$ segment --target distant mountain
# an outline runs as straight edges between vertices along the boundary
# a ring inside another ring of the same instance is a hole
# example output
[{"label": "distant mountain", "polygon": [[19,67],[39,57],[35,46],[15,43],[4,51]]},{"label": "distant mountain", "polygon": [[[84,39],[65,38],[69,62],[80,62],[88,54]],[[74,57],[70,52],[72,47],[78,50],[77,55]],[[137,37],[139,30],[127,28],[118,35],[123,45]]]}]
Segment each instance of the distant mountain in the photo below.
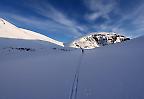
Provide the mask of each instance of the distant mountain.
[{"label": "distant mountain", "polygon": [[63,43],[58,41],[46,36],[39,33],[38,33],[28,30],[16,27],[16,26],[12,24],[1,18],[0,19],[0,37],[3,38],[10,38],[17,39],[32,40],[39,40],[44,41],[58,45],[63,46]]},{"label": "distant mountain", "polygon": [[90,49],[103,46],[115,43],[122,42],[129,40],[131,39],[127,37],[113,32],[101,32],[97,33],[98,32],[94,33],[91,33],[85,36],[79,38],[65,45],[71,46],[69,47],[79,48]]}]

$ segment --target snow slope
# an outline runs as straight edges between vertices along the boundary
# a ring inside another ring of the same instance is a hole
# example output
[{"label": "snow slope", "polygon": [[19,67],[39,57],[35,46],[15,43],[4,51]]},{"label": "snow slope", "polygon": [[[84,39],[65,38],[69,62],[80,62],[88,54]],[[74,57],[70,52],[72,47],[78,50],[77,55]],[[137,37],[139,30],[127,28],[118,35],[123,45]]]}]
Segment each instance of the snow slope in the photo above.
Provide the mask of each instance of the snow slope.
[{"label": "snow slope", "polygon": [[139,38],[138,38],[122,43],[118,43],[111,45],[89,50],[85,50],[83,57],[80,49],[76,50],[63,52],[62,51],[54,50],[52,52],[45,54],[45,52],[49,52],[49,50],[44,52],[42,51],[37,55],[34,53],[30,53],[32,54],[28,56],[20,55],[14,56],[16,54],[21,54],[16,52],[13,56],[15,57],[9,59],[5,56],[0,55],[0,59],[5,57],[5,60],[0,60],[0,98],[3,99],[69,99],[70,92],[74,77],[75,72],[77,67],[80,63],[80,70],[77,99],[144,99],[144,78],[143,80],[144,72],[144,43],[143,45],[144,40],[144,36]]},{"label": "snow slope", "polygon": [[63,46],[63,43],[50,38],[39,33],[34,32],[29,30],[19,28],[12,24],[1,18],[0,19],[0,37],[5,38],[12,38],[19,39],[34,40],[40,40],[49,42],[55,44],[62,46]]}]

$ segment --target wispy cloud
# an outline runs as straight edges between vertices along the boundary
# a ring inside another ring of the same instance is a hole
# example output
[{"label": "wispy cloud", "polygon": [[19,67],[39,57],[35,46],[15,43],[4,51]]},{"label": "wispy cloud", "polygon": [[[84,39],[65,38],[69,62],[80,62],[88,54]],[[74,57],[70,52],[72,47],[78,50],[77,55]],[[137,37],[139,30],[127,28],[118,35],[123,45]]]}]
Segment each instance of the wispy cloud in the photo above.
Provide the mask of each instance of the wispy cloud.
[{"label": "wispy cloud", "polygon": [[[71,8],[75,11],[70,12],[71,10],[64,9],[64,8],[60,6],[65,6],[58,3],[59,6],[54,5],[46,0],[29,0],[23,4],[22,2],[22,5],[28,9],[32,10],[27,13],[28,12],[24,10],[24,12],[18,9],[13,9],[12,13],[7,11],[8,10],[2,11],[1,9],[0,14],[1,15],[2,14],[12,18],[25,24],[26,25],[41,29],[47,32],[48,33],[52,33],[64,36],[68,36],[71,38],[75,38],[80,36],[84,33],[86,33],[98,31],[111,31],[115,32],[122,33],[125,35],[132,36],[137,36],[140,34],[144,34],[144,16],[144,11],[143,13],[144,5],[142,0],[140,1],[133,0],[139,2],[132,7],[130,5],[126,6],[123,6],[123,2],[121,5],[120,1],[122,0],[78,0],[84,5],[76,8],[75,7]],[[77,11],[77,8],[81,9],[85,9],[84,10],[80,12],[80,10]],[[129,4],[134,2],[129,0]]]},{"label": "wispy cloud", "polygon": [[[93,22],[100,18],[102,18],[107,19],[104,22],[100,23],[96,23],[91,26],[94,30],[103,31],[111,31],[121,33],[128,36],[132,37],[137,36],[144,34],[144,28],[143,30],[144,24],[144,11],[143,13],[144,6],[143,2],[139,2],[139,3],[134,5],[134,8],[129,8],[127,9],[132,9],[134,10],[130,10],[129,13],[124,13],[124,8],[120,8],[119,4],[119,0],[84,0],[85,7],[86,6],[89,10],[89,12],[85,15],[85,19],[91,22]],[[115,15],[119,17],[113,17],[111,18],[111,13],[113,13],[112,15]]]},{"label": "wispy cloud", "polygon": [[41,16],[45,17],[44,18],[38,17],[31,15],[27,17],[18,13],[17,13],[19,9],[13,9],[14,12],[0,12],[2,14],[6,16],[8,16],[20,22],[24,22],[22,23],[27,24],[30,26],[31,25],[44,30],[50,33],[53,33],[58,34],[62,33],[62,35],[64,35],[68,36],[72,38],[75,38],[81,36],[83,31],[85,31],[85,26],[82,25],[72,18],[68,17],[66,14],[59,10],[57,8],[45,1],[43,2],[37,3],[33,3],[33,5],[29,5],[31,4],[30,2],[26,3],[26,6],[33,10],[33,11]]},{"label": "wispy cloud", "polygon": [[93,21],[99,18],[99,17],[103,17],[104,18],[109,19],[109,13],[114,10],[115,7],[117,3],[116,4],[115,0],[84,0],[84,2],[86,6],[91,12],[87,14],[86,13],[86,17],[85,15],[86,19],[88,19],[92,21]]},{"label": "wispy cloud", "polygon": [[[124,13],[123,15],[122,12],[118,12],[122,14],[122,17],[118,22],[115,22],[117,23],[112,26],[116,28],[113,29],[118,31],[119,30],[123,32],[128,33],[131,37],[134,36],[132,37],[137,36],[144,35],[144,28],[143,30],[144,24],[144,16],[143,18],[144,14],[143,10],[144,8],[144,4],[142,3],[136,6],[135,4],[135,9],[131,10],[133,11],[129,13]],[[127,25],[125,28],[126,23]]]},{"label": "wispy cloud", "polygon": [[42,2],[42,3],[34,5],[35,6],[29,6],[31,7],[36,10],[35,11],[35,12],[49,19],[61,25],[65,26],[65,28],[69,28],[75,33],[77,33],[74,35],[78,36],[78,35],[80,36],[82,31],[85,31],[84,27],[76,21],[74,19],[70,18],[64,13],[61,11],[57,9],[53,6],[47,3]]}]

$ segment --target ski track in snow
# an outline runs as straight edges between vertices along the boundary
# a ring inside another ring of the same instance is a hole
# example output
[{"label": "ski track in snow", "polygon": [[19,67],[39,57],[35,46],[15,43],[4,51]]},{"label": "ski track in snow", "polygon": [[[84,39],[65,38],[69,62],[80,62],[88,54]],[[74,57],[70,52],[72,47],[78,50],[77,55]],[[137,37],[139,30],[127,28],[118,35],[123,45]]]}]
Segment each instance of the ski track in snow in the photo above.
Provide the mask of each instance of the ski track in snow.
[{"label": "ski track in snow", "polygon": [[79,77],[81,66],[82,60],[84,55],[83,51],[81,55],[80,53],[80,56],[77,63],[78,63],[76,69],[75,76],[74,74],[74,79],[70,93],[70,98],[68,99],[77,99],[78,91],[78,89]]}]

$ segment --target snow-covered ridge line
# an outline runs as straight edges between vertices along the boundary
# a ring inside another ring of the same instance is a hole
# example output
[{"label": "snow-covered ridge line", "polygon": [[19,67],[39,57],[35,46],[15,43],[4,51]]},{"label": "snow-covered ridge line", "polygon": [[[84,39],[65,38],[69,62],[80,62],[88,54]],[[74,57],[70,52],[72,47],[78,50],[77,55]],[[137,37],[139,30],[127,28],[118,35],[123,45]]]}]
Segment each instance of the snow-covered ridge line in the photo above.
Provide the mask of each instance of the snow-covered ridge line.
[{"label": "snow-covered ridge line", "polygon": [[28,34],[32,37],[37,40],[41,40],[50,42],[61,46],[64,46],[63,43],[48,37],[39,33],[31,31],[32,30],[28,30],[20,28],[19,29]]},{"label": "snow-covered ridge line", "polygon": [[16,27],[16,26],[1,18],[0,19],[0,37],[7,38],[23,39],[34,40],[41,40],[49,42],[55,44],[62,46],[64,46],[63,43],[64,42],[60,42],[51,38],[46,36],[39,33],[24,29]]}]

